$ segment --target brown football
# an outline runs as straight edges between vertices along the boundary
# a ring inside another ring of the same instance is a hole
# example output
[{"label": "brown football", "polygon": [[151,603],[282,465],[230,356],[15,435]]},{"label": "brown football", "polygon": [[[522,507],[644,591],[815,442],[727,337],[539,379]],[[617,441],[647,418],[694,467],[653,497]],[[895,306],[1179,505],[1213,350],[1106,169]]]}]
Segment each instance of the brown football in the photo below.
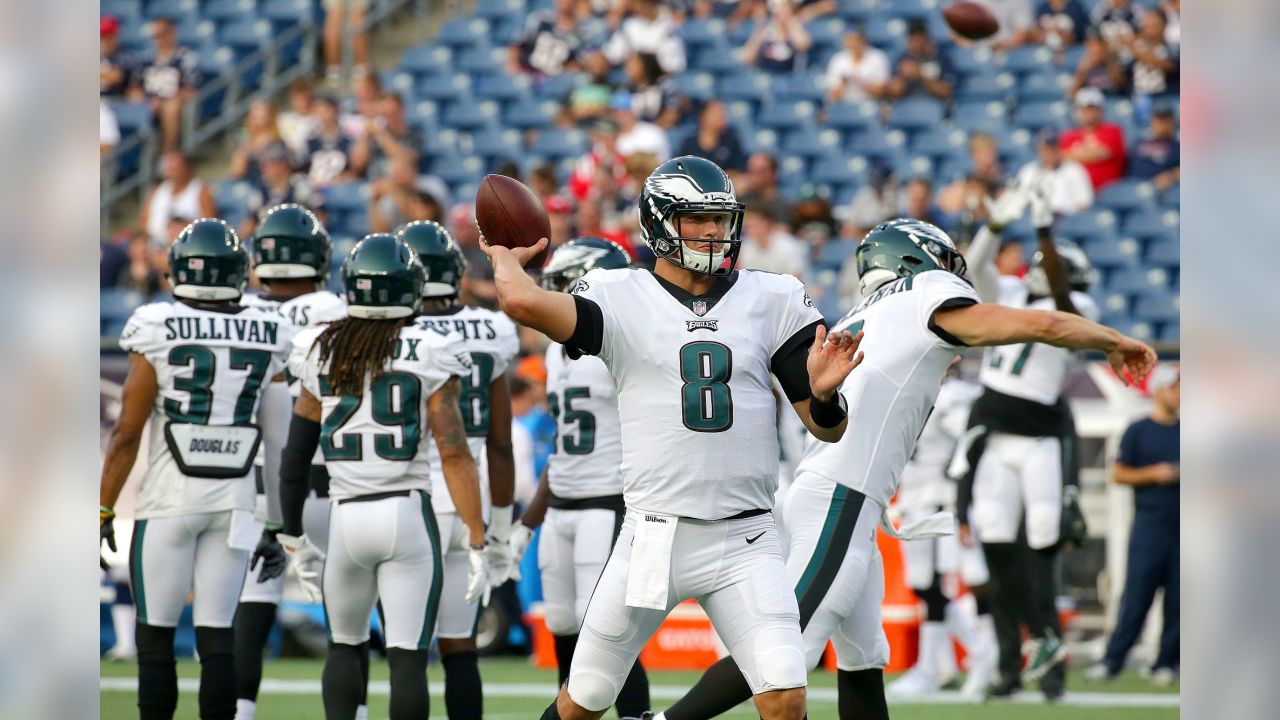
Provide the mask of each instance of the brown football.
[{"label": "brown football", "polygon": [[962,37],[972,40],[980,40],[994,35],[999,30],[999,24],[995,17],[983,6],[976,2],[962,0],[948,5],[943,11],[944,18],[952,30]]},{"label": "brown football", "polygon": [[[503,175],[491,174],[484,177],[477,191],[475,206],[476,220],[481,232],[489,244],[511,248],[532,246],[545,237],[549,238],[551,233],[549,218],[543,204],[529,188],[518,180]],[[545,263],[548,254],[545,250],[525,265],[529,269],[540,269]]]}]

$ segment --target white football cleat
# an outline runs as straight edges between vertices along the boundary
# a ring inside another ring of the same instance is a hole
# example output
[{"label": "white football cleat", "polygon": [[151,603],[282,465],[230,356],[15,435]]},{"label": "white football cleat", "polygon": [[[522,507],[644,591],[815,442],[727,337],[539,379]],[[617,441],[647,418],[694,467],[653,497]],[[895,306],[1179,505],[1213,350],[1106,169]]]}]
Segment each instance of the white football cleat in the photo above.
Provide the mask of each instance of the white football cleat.
[{"label": "white football cleat", "polygon": [[915,666],[886,687],[885,692],[887,696],[898,697],[909,697],[929,694],[938,691],[940,687],[937,676],[932,673]]}]

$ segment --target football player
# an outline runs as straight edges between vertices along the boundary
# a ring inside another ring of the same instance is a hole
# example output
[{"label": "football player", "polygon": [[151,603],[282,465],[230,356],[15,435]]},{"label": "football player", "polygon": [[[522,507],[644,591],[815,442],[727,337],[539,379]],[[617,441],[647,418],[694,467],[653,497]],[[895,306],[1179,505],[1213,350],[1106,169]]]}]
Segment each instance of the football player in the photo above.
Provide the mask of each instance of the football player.
[{"label": "football player", "polygon": [[[282,523],[278,503],[266,504],[265,485],[278,486],[278,466],[288,429],[293,399],[300,389],[296,382],[289,386],[283,380],[267,385],[257,416],[263,435],[262,449],[255,464],[258,488],[258,518],[262,525],[261,538],[242,591],[234,623],[237,696],[236,720],[253,720],[263,665],[263,650],[274,623],[283,592],[285,555],[275,538]],[[265,211],[252,237],[253,270],[266,289],[262,295],[246,294],[241,297],[241,304],[274,312],[297,329],[335,320],[345,315],[345,301],[325,288],[330,268],[331,243],[328,233],[317,217],[308,209],[296,204],[281,204]],[[327,535],[328,511],[328,476],[318,453],[310,470],[312,492],[307,501],[306,517],[308,533],[322,545]],[[258,554],[270,560],[260,569],[256,568]]]},{"label": "football player", "polygon": [[506,314],[564,344],[569,358],[596,354],[608,368],[617,388],[623,445],[623,494],[628,513],[584,617],[567,682],[543,718],[599,718],[614,702],[642,647],[674,606],[686,598],[697,598],[743,671],[764,720],[799,720],[804,714],[806,677],[795,596],[784,583],[781,547],[771,514],[778,462],[776,406],[769,375],[777,375],[794,409],[817,438],[830,443],[843,435],[847,419],[835,388],[855,368],[858,339],[846,332],[828,337],[820,316],[795,277],[733,268],[741,245],[741,222],[745,209],[723,169],[708,160],[687,155],[664,162],[647,178],[639,197],[640,234],[659,259],[654,269],[594,269],[576,282],[569,294],[541,289],[521,266],[548,245],[545,237],[532,247],[512,249],[481,244],[494,265],[496,289]]},{"label": "football player", "polygon": [[120,345],[130,353],[120,418],[112,433],[102,470],[100,522],[103,539],[114,549],[113,508],[136,458],[145,424],[150,418],[149,459],[140,485],[130,556],[131,583],[137,609],[138,704],[141,718],[172,718],[179,701],[174,645],[175,629],[190,592],[193,596],[196,649],[201,663],[200,716],[231,719],[236,705],[232,624],[243,579],[260,532],[254,521],[253,459],[262,437],[253,420],[267,383],[282,374],[294,329],[273,312],[238,304],[248,273],[248,257],[235,232],[221,219],[201,218],[182,229],[168,253],[175,302],[152,303],[136,309],[122,333]]},{"label": "football player", "polygon": [[[1023,681],[1038,681],[1047,700],[1055,700],[1065,692],[1065,652],[1056,604],[1057,582],[1053,564],[1063,544],[1084,539],[1083,522],[1074,501],[1078,484],[1077,436],[1069,405],[1062,391],[1066,373],[1075,360],[1071,350],[1030,342],[987,350],[979,378],[984,390],[972,408],[969,425],[987,430],[969,451],[969,468],[960,487],[961,540],[968,545],[980,540],[991,572],[992,610],[1000,646],[999,678],[991,690],[992,697],[1006,697],[1018,691]],[[968,253],[975,287],[983,300],[1011,307],[1061,311],[1096,320],[1100,310],[1087,292],[1096,275],[1083,251],[1072,243],[1055,243],[1049,230],[1054,219],[1046,196],[1048,187],[1013,185],[992,205],[989,223],[976,237]],[[996,232],[1026,212],[1037,230],[1039,248],[1026,279],[997,275],[992,258],[1000,240]],[[1021,625],[1027,626],[1027,667],[1022,668]]]},{"label": "football player", "polygon": [[[368,235],[353,248],[342,269],[349,317],[298,333],[288,368],[302,383],[281,465],[282,533],[277,537],[299,565],[324,557],[321,585],[331,641],[322,679],[322,695],[327,719],[354,719],[364,693],[365,677],[361,667],[361,646],[368,641],[371,611],[380,602],[391,675],[390,717],[394,720],[428,717],[426,663],[444,581],[441,536],[432,507],[428,448],[436,438],[450,497],[468,533],[469,571],[466,600],[473,603],[489,590],[489,578],[476,465],[469,448],[459,408],[460,379],[470,374],[470,358],[458,335],[418,327],[415,320],[426,273],[412,250],[389,234]],[[309,471],[316,448],[321,447],[330,476],[331,520],[326,552],[320,551],[303,533],[303,510],[309,487]]]},{"label": "football player", "polygon": [[[863,240],[855,254],[863,300],[833,327],[833,331],[863,331],[867,366],[850,375],[838,390],[848,403],[850,429],[836,444],[811,440],[784,502],[783,525],[790,543],[786,566],[798,600],[808,668],[816,666],[830,638],[838,658],[838,707],[840,720],[888,720],[882,673],[890,650],[882,627],[883,569],[876,543],[877,524],[897,536],[912,539],[950,532],[954,520],[949,514],[937,513],[897,530],[883,516],[937,396],[946,369],[966,347],[1041,342],[1066,348],[1103,350],[1118,372],[1128,368],[1139,381],[1154,364],[1155,354],[1148,346],[1076,315],[982,303],[965,277],[965,260],[942,230],[917,219],[896,219],[877,226]],[[750,690],[731,657],[714,664],[687,696],[657,718],[668,720],[708,718],[726,711],[749,696]]]},{"label": "football player", "polygon": [[[410,247],[424,267],[426,275],[417,327],[445,335],[456,332],[471,360],[470,373],[461,379],[460,409],[469,446],[481,473],[481,514],[487,514],[491,577],[494,588],[506,582],[511,572],[509,537],[512,529],[515,472],[511,441],[512,415],[507,373],[520,347],[516,327],[504,314],[461,304],[459,294],[466,265],[461,250],[448,231],[436,222],[415,221],[398,228],[395,236]],[[444,567],[444,582],[436,631],[445,678],[445,704],[449,720],[479,720],[483,713],[483,697],[477,657],[475,634],[481,608],[480,600],[467,600],[468,549],[465,525],[452,502],[435,445],[427,447],[431,464],[433,509],[440,529]]]},{"label": "football player", "polygon": [[[563,344],[551,343],[545,354],[548,404],[557,424],[555,446],[534,499],[524,512],[512,538],[513,560],[517,565],[536,528],[543,527],[537,557],[542,582],[545,622],[553,637],[560,685],[566,681],[588,601],[616,540],[624,517],[621,429],[616,388],[607,366],[596,356],[569,357]],[[587,272],[597,269],[629,268],[632,259],[618,244],[596,237],[583,237],[570,241],[555,251],[539,279],[543,289],[565,293]],[[648,677],[638,660],[620,689],[616,705],[620,717],[639,717],[650,708]]]},{"label": "football player", "polygon": [[[953,534],[901,542],[906,581],[926,607],[926,617],[920,628],[917,663],[886,689],[889,696],[910,696],[933,692],[949,684],[957,672],[951,637],[955,636],[964,645],[968,660],[968,674],[961,694],[982,697],[994,676],[997,648],[989,614],[976,612],[989,576],[981,548],[961,546]],[[902,474],[895,504],[906,524],[940,511],[955,511],[956,485],[946,472],[967,425],[969,409],[982,388],[959,378],[957,357],[939,391],[932,412],[916,442],[914,451]],[[948,575],[957,575],[972,592],[974,600],[950,599],[942,581]]]}]

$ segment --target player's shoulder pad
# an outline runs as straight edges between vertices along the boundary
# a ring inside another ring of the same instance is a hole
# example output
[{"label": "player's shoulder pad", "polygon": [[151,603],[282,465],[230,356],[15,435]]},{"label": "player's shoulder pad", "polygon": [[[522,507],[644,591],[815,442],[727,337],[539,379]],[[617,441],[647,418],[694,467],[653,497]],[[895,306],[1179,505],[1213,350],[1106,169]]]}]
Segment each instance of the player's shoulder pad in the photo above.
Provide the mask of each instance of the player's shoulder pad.
[{"label": "player's shoulder pad", "polygon": [[139,325],[146,325],[161,324],[175,314],[176,303],[168,301],[158,301],[141,305],[134,310],[129,319],[128,324],[132,324],[136,321]]},{"label": "player's shoulder pad", "polygon": [[570,289],[570,294],[578,294],[590,289],[592,285],[613,285],[627,282],[634,279],[639,269],[635,268],[620,268],[610,269],[599,268],[591,270],[582,276]]},{"label": "player's shoulder pad", "polygon": [[955,290],[960,296],[972,296],[977,299],[976,291],[971,283],[953,273],[943,270],[931,270],[912,276],[912,285],[933,290],[946,291]]},{"label": "player's shoulder pad", "polygon": [[[300,327],[307,327],[330,322],[346,317],[347,311],[346,301],[341,297],[327,290],[323,290],[305,294],[282,303],[279,309],[280,314],[288,318],[296,317],[295,323]],[[307,313],[292,313],[291,310],[296,307],[307,307]]]}]

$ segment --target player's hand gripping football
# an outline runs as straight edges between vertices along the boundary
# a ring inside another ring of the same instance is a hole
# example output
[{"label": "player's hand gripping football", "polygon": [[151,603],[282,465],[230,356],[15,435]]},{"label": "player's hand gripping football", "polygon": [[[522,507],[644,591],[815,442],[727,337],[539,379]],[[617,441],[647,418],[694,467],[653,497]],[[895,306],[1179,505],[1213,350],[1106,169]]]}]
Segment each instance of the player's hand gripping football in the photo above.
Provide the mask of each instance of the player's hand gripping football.
[{"label": "player's hand gripping football", "polygon": [[807,358],[807,368],[809,376],[811,393],[819,402],[829,402],[836,390],[853,369],[862,362],[864,355],[858,350],[864,334],[860,329],[855,336],[846,331],[840,331],[828,334],[825,326],[819,325],[812,345]]},{"label": "player's hand gripping football", "polygon": [[277,538],[277,531],[264,528],[262,535],[251,557],[250,570],[257,569],[259,562],[263,565],[258,575],[257,582],[262,583],[275,578],[283,574],[288,564],[288,555]]},{"label": "player's hand gripping football", "polygon": [[281,533],[276,537],[282,547],[289,553],[290,561],[305,593],[312,602],[320,602],[323,598],[321,582],[325,554],[311,542],[306,535],[292,536]]},{"label": "player's hand gripping football", "polygon": [[530,246],[510,248],[503,246],[489,244],[484,236],[480,233],[479,242],[481,250],[496,268],[499,262],[503,262],[507,259],[514,259],[522,269],[530,260],[539,255],[549,244],[549,239],[541,238],[538,242]]},{"label": "player's hand gripping football", "polygon": [[480,600],[481,605],[488,605],[492,587],[490,579],[490,572],[488,552],[488,545],[480,547],[472,546],[469,550],[469,566],[467,586],[465,600],[468,604]]},{"label": "player's hand gripping football", "polygon": [[1116,374],[1126,385],[1142,382],[1155,366],[1157,359],[1157,355],[1153,349],[1144,343],[1128,336],[1120,335],[1120,341],[1116,347],[1106,352],[1107,358]]}]

